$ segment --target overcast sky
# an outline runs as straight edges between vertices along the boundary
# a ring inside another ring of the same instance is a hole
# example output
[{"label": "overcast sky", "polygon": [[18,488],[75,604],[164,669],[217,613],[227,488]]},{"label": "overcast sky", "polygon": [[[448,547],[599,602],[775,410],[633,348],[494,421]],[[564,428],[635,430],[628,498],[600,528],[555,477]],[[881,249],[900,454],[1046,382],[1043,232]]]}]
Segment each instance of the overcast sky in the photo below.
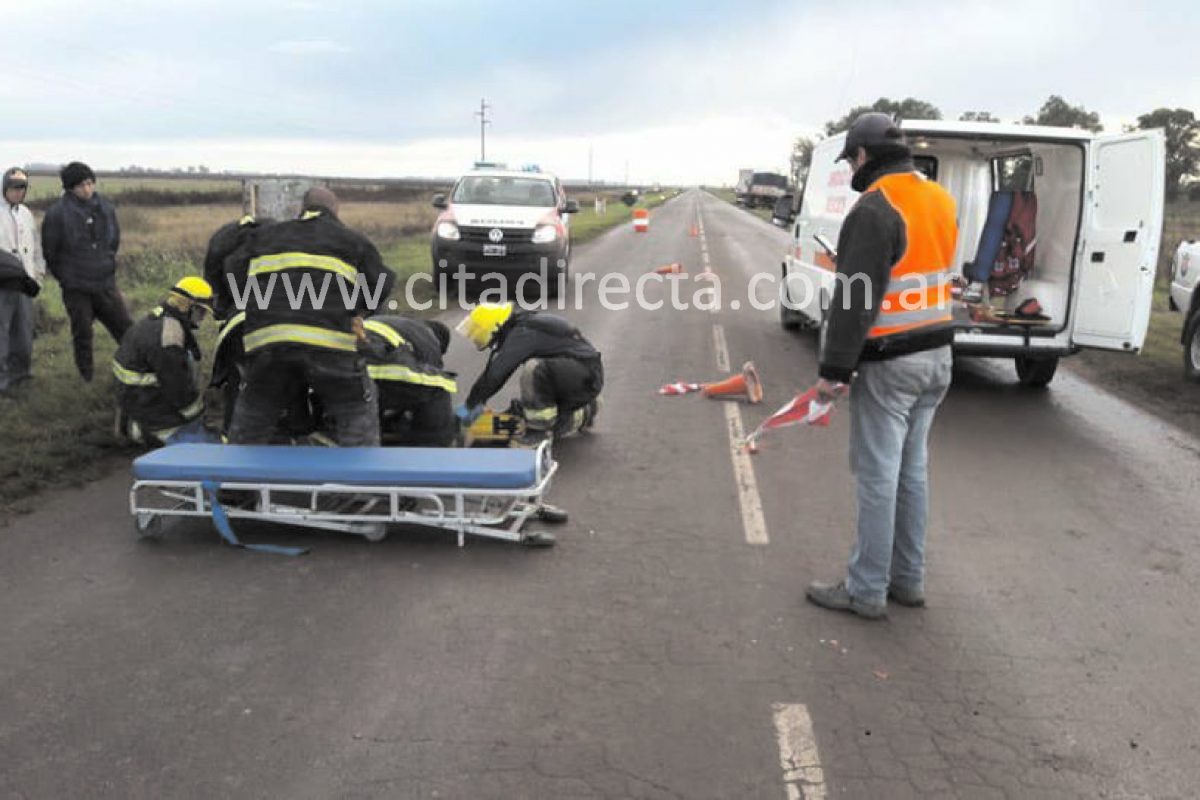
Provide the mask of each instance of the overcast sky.
[{"label": "overcast sky", "polygon": [[643,181],[733,183],[739,167],[784,169],[793,138],[818,131],[826,121],[881,96],[929,100],[951,119],[966,110],[987,110],[1007,121],[1033,113],[1052,92],[1098,113],[1110,131],[1161,105],[1200,111],[1200,2],[1009,0],[1002,2],[848,2],[664,0],[585,2],[454,2],[447,0],[173,2],[169,0],[0,0],[6,62],[0,86],[0,160],[5,164],[85,160],[95,167],[207,165],[211,168],[364,176],[455,176],[480,153],[476,111],[482,97],[491,105],[487,155],[514,165],[535,162],[567,178],[586,178],[590,163],[596,179]]}]

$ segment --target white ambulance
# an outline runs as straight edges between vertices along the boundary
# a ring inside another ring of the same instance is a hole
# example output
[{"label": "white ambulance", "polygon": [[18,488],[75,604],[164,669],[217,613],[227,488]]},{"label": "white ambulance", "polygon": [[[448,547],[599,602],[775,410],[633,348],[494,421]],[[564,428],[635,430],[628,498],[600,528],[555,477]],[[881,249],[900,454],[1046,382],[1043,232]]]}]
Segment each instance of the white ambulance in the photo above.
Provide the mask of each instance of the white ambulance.
[{"label": "white ambulance", "polygon": [[[955,353],[1014,358],[1020,383],[1042,387],[1052,380],[1059,358],[1089,348],[1138,353],[1148,328],[1163,216],[1165,145],[1161,130],[1102,136],[1075,129],[1001,124],[914,120],[901,123],[919,170],[948,190],[957,202],[959,235],[953,270],[974,276],[992,271],[997,243],[1006,229],[1003,208],[1012,207],[1018,194],[1037,230],[1028,232],[1028,261],[1010,275],[997,263],[994,278],[973,284],[983,296],[977,303],[955,303]],[[851,189],[851,171],[846,162],[834,162],[846,139],[845,132],[818,143],[793,230],[792,242],[782,264],[784,292],[780,319],[785,328],[820,327],[834,291],[834,262],[817,241],[817,234],[835,244],[843,219],[859,195]]]}]

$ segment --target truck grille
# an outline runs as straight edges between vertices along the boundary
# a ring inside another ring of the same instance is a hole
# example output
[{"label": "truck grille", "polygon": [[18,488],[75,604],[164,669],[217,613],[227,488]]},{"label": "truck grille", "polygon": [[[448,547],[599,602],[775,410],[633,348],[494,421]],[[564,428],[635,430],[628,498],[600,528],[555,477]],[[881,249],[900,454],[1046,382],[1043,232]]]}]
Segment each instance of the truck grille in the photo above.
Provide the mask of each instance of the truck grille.
[{"label": "truck grille", "polygon": [[[460,233],[462,241],[469,242],[490,243],[489,234],[493,227],[476,227],[460,226]],[[532,229],[501,228],[504,234],[501,244],[518,244],[531,242],[533,233]]]}]

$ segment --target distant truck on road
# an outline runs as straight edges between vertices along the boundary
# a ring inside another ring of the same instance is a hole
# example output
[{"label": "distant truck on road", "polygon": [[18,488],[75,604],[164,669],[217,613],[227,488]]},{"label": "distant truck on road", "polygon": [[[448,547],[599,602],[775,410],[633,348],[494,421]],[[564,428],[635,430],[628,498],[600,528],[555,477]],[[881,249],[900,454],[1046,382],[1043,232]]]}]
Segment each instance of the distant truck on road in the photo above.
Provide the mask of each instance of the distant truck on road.
[{"label": "distant truck on road", "polygon": [[773,208],[777,200],[787,194],[788,180],[785,175],[768,172],[759,172],[751,170],[741,170],[739,182],[735,188],[736,202],[749,208],[762,207]]}]

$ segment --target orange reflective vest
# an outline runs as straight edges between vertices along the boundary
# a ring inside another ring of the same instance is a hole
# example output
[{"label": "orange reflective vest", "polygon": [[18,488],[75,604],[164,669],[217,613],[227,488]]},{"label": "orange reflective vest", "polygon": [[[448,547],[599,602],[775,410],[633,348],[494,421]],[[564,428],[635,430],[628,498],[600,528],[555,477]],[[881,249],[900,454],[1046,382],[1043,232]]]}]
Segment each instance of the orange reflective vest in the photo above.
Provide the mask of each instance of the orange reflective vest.
[{"label": "orange reflective vest", "polygon": [[876,340],[921,329],[945,326],[951,322],[950,272],[957,240],[956,211],[954,198],[939,185],[914,172],[887,174],[873,183],[867,191],[878,190],[901,217],[906,230],[906,249],[900,260],[892,267],[889,283],[874,324],[867,338]]}]

